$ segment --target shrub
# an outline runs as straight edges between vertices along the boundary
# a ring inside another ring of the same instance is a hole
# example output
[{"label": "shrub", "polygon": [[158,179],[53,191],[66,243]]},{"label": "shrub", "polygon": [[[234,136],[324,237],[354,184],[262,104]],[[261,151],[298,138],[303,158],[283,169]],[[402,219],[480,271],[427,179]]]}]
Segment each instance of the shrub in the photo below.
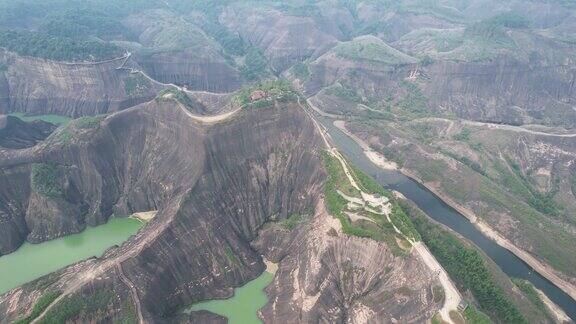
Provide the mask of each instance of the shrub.
[{"label": "shrub", "polygon": [[28,316],[24,318],[17,320],[14,324],[26,324],[30,323],[40,315],[48,306],[54,302],[54,300],[60,296],[60,292],[48,292],[40,297],[37,301],[33,308],[32,313]]},{"label": "shrub", "polygon": [[49,163],[40,163],[32,165],[32,186],[36,192],[43,196],[50,198],[58,198],[63,195],[63,191],[60,187],[58,183],[58,179],[59,173],[56,165]]}]

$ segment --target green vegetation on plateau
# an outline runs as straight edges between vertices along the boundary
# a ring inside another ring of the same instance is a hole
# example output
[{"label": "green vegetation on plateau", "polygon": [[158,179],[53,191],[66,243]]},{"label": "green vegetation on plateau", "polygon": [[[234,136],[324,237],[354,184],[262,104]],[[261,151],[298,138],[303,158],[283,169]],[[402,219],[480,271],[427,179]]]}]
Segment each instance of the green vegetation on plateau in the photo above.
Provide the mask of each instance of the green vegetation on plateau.
[{"label": "green vegetation on plateau", "polygon": [[117,35],[121,35],[125,28],[122,26],[121,22],[108,14],[101,11],[88,8],[77,8],[49,14],[43,20],[39,28],[43,32],[50,35],[62,37],[75,38],[90,36],[92,35],[105,38]]},{"label": "green vegetation on plateau", "polygon": [[104,116],[99,115],[101,116],[88,116],[82,117],[77,119],[73,122],[75,126],[81,129],[94,129],[99,127],[100,123],[104,118]]},{"label": "green vegetation on plateau", "polygon": [[378,38],[370,36],[363,36],[348,42],[342,43],[336,46],[333,50],[336,55],[346,59],[362,61],[366,61],[383,64],[396,65],[417,62],[413,58],[399,51],[388,45]]},{"label": "green vegetation on plateau", "polygon": [[[401,202],[401,206],[408,211],[416,228],[421,235],[423,241],[455,282],[461,291],[470,291],[478,302],[483,311],[506,323],[527,323],[526,319],[508,298],[502,288],[498,285],[479,252],[474,247],[465,245],[454,235],[429,221],[426,217],[405,202]],[[465,314],[468,318],[474,314]]]},{"label": "green vegetation on plateau", "polygon": [[24,56],[30,56],[62,61],[97,61],[122,56],[123,50],[116,46],[108,43],[91,40],[79,40],[36,32],[9,30],[0,30],[0,46],[8,50]]},{"label": "green vegetation on plateau", "polygon": [[54,300],[60,296],[60,292],[47,292],[39,298],[33,308],[32,313],[28,316],[24,318],[17,320],[14,324],[29,324],[41,314]]},{"label": "green vegetation on plateau", "polygon": [[[235,96],[233,100],[239,106],[245,108],[261,108],[270,107],[275,101],[284,102],[288,102],[297,100],[298,96],[297,92],[292,87],[289,81],[282,79],[269,81],[241,89]],[[251,100],[251,95],[256,91],[262,91],[265,95],[263,99]]]},{"label": "green vegetation on plateau", "polygon": [[159,92],[155,100],[174,100],[183,105],[186,109],[191,110],[195,106],[195,102],[182,90],[174,88],[169,88]]},{"label": "green vegetation on plateau", "polygon": [[56,165],[49,163],[37,163],[32,165],[32,186],[36,192],[43,196],[50,198],[57,198],[63,196],[63,191],[58,182],[59,173]]}]

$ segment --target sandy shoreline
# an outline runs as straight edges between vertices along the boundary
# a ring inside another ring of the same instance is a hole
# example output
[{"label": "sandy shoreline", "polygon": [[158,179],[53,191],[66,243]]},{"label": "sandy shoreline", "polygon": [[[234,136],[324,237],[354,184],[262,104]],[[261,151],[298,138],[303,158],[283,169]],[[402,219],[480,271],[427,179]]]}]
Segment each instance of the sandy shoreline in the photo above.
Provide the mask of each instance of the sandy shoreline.
[{"label": "sandy shoreline", "polygon": [[263,260],[266,266],[266,267],[265,271],[271,274],[275,274],[277,272],[278,268],[278,263],[274,263],[263,257]]},{"label": "sandy shoreline", "polygon": [[472,211],[461,205],[445,195],[435,188],[427,184],[414,174],[404,168],[391,168],[391,164],[385,163],[382,165],[374,162],[370,155],[379,155],[378,160],[386,160],[383,156],[369,147],[364,141],[348,131],[345,127],[345,121],[334,121],[334,125],[360,145],[368,158],[378,166],[389,170],[393,169],[398,171],[422,185],[434,194],[441,200],[467,218],[479,231],[502,247],[510,251],[544,277],[576,301],[576,286],[563,279],[548,265],[542,262],[527,252],[518,247],[477,217]]},{"label": "sandy shoreline", "polygon": [[534,287],[534,288],[540,296],[540,297],[552,316],[559,322],[557,323],[570,323],[571,321],[570,317],[557,305],[552,301],[540,290]]}]

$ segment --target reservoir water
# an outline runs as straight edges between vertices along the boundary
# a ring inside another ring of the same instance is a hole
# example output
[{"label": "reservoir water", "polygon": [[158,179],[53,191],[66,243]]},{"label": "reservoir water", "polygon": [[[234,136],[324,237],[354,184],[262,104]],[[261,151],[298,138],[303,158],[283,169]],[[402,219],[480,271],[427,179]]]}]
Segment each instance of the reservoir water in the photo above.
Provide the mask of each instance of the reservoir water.
[{"label": "reservoir water", "polygon": [[358,144],[333,125],[332,119],[316,115],[316,119],[322,123],[326,128],[336,146],[354,165],[372,176],[381,184],[389,189],[398,191],[416,204],[433,219],[449,227],[474,243],[481,249],[509,276],[528,280],[536,287],[544,292],[548,297],[565,311],[572,319],[576,319],[576,301],[534,270],[511,252],[500,246],[490,239],[486,237],[469,222],[465,217],[448,205],[427,189],[398,171],[381,169],[375,165],[366,157]]},{"label": "reservoir water", "polygon": [[243,286],[235,289],[234,294],[231,298],[218,300],[210,300],[196,303],[184,311],[188,313],[193,311],[206,310],[219,315],[227,317],[229,324],[258,324],[262,322],[257,315],[257,311],[267,304],[267,297],[264,288],[270,284],[274,278],[274,274],[264,271],[259,277],[247,283]]},{"label": "reservoir water", "polygon": [[88,227],[83,232],[37,244],[24,243],[19,249],[12,253],[0,257],[0,295],[16,287],[79,261],[95,256],[101,256],[105,250],[115,245],[119,245],[137,232],[142,225],[141,221],[131,218],[111,218],[106,224],[95,227]]}]

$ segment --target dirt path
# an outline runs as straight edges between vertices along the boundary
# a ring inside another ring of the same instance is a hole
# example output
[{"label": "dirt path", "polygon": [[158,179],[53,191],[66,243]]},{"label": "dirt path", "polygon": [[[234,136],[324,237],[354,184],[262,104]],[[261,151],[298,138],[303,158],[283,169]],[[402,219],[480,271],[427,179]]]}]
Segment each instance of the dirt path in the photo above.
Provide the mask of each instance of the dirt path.
[{"label": "dirt path", "polygon": [[537,292],[545,305],[548,309],[550,313],[558,323],[571,323],[571,318],[557,305],[551,300],[540,290],[534,287],[534,288]]},{"label": "dirt path", "polygon": [[130,290],[134,305],[135,306],[138,317],[139,323],[141,324],[145,323],[144,320],[142,313],[140,299],[139,299],[137,290],[133,283],[126,277],[123,271],[121,263],[117,263],[116,268],[117,272],[122,282],[127,285]]},{"label": "dirt path", "polygon": [[[385,213],[387,219],[392,225],[396,233],[404,237],[413,247],[416,252],[432,272],[437,275],[440,282],[445,292],[445,301],[443,307],[439,310],[440,315],[445,322],[453,324],[453,322],[449,314],[451,310],[456,310],[462,298],[454,283],[450,279],[448,274],[422,242],[416,242],[405,236],[396,226],[392,221],[388,213]],[[386,163],[382,163],[385,159],[377,155],[378,153],[373,151],[368,145],[355,136],[354,136],[345,129],[345,125],[343,121],[336,121],[335,126],[343,130],[348,135],[352,135],[353,139],[362,147],[366,154],[367,151],[372,152],[371,156],[367,154],[369,160],[373,161],[370,156],[380,163],[374,163],[380,166],[390,166]],[[350,183],[364,195],[352,177],[345,161],[335,147],[327,143],[329,150],[340,162]],[[308,100],[308,104],[314,109],[313,105]],[[319,132],[324,133],[323,129],[319,127]],[[317,123],[314,118],[310,115],[314,122]],[[304,109],[306,109],[300,105]]]},{"label": "dirt path", "polygon": [[[532,130],[521,126],[516,126],[504,124],[499,124],[482,122],[466,120],[459,120],[464,125],[474,126],[481,127],[485,127],[489,129],[497,129],[525,133],[542,136],[556,137],[567,138],[576,138],[576,133],[561,134],[545,132]],[[450,122],[449,129],[450,131],[454,125],[455,121],[453,120],[443,118],[431,117],[419,119],[421,121],[431,120]]]},{"label": "dirt path", "polygon": [[197,115],[193,114],[189,111],[182,105],[180,104],[180,108],[191,118],[197,121],[207,124],[213,124],[221,122],[226,120],[232,117],[242,109],[243,108],[238,108],[232,111],[224,113],[217,115],[211,115],[207,116]]},{"label": "dirt path", "polygon": [[434,274],[436,274],[445,292],[445,298],[443,306],[439,312],[443,320],[449,323],[453,323],[453,322],[449,314],[451,310],[456,310],[459,304],[462,299],[460,294],[453,282],[450,279],[447,273],[424,244],[421,242],[417,242],[412,244],[415,250],[421,257],[424,262]]},{"label": "dirt path", "polygon": [[[398,170],[406,176],[412,179],[425,187],[444,202],[468,219],[482,234],[496,242],[497,244],[511,252],[548,280],[576,301],[576,286],[563,279],[548,265],[537,259],[529,253],[518,247],[511,242],[487,224],[479,219],[474,212],[456,202],[452,199],[429,184],[426,183],[416,175],[409,170],[402,168]],[[341,120],[336,126],[343,131],[346,135],[351,134],[351,138],[357,142],[363,149],[369,146],[363,140],[352,134],[345,128],[345,123]],[[370,159],[372,162],[381,167],[383,166]],[[390,168],[383,167],[385,170]]]},{"label": "dirt path", "polygon": [[[176,212],[175,210],[164,212],[164,217],[152,227],[146,227],[136,234],[135,238],[119,248],[114,255],[95,264],[88,265],[85,271],[78,273],[76,277],[69,280],[67,286],[59,297],[58,297],[35,319],[30,323],[34,324],[37,323],[53,308],[66,297],[76,292],[93,280],[101,276],[107,271],[115,267],[125,261],[136,256],[157,237],[166,230]],[[174,203],[167,208],[179,208],[183,197],[176,198]]]}]

